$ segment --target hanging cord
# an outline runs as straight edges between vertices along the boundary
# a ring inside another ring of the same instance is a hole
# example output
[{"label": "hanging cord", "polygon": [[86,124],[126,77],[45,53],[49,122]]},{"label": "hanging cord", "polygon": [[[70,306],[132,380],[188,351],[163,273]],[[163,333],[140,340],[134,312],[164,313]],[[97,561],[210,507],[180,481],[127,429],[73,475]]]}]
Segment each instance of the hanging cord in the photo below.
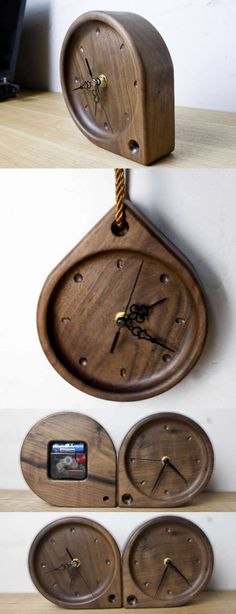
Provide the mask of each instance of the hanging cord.
[{"label": "hanging cord", "polygon": [[115,169],[115,184],[116,204],[115,221],[115,225],[118,231],[122,231],[126,227],[125,206],[124,202],[125,194],[125,173],[124,169],[118,168]]}]

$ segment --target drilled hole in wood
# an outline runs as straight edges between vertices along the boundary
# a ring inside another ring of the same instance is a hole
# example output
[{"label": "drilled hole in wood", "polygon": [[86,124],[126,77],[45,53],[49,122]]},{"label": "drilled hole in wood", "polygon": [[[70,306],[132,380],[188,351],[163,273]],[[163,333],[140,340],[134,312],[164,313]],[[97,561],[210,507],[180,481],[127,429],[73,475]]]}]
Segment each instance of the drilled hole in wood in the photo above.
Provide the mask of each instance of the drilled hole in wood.
[{"label": "drilled hole in wood", "polygon": [[104,502],[108,502],[109,500],[109,496],[103,496],[103,500]]},{"label": "drilled hole in wood", "polygon": [[124,226],[120,228],[121,227],[117,226],[116,222],[113,222],[111,229],[112,233],[116,236],[123,236],[128,232],[129,228],[129,226],[127,222],[125,220]]},{"label": "drilled hole in wood", "polygon": [[168,283],[169,282],[169,278],[167,274],[161,274],[160,277],[160,282],[164,284]]},{"label": "drilled hole in wood", "polygon": [[83,276],[79,273],[78,273],[74,275],[74,281],[77,283],[81,283],[83,280]]},{"label": "drilled hole in wood", "polygon": [[113,594],[112,594],[108,596],[108,599],[109,603],[113,603],[112,604],[116,603],[116,596]]},{"label": "drilled hole in wood", "polygon": [[128,493],[127,493],[123,495],[122,498],[123,503],[125,503],[125,505],[130,505],[133,501],[133,497]]},{"label": "drilled hole in wood", "polygon": [[137,599],[135,595],[129,595],[127,598],[127,603],[132,606],[135,606],[137,603]]},{"label": "drilled hole in wood", "polygon": [[139,151],[139,146],[138,142],[133,139],[131,139],[128,144],[130,150],[132,154],[136,155]]}]

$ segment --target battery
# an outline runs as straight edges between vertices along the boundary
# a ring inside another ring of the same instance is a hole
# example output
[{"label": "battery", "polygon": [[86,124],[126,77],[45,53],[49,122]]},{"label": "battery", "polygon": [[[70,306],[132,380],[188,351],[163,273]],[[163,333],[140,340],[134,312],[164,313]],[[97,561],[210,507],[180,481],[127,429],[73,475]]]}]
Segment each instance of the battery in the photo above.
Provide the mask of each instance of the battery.
[{"label": "battery", "polygon": [[85,442],[77,441],[75,442],[50,442],[49,447],[49,477],[58,480],[62,479],[73,480],[84,480],[87,476],[87,445]]}]

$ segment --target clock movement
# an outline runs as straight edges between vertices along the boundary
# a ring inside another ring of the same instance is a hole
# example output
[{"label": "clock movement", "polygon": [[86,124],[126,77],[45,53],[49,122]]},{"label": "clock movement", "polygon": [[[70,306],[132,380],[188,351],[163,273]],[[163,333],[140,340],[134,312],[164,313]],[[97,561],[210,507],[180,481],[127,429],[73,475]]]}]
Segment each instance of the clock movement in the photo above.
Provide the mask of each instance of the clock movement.
[{"label": "clock movement", "polygon": [[207,315],[202,291],[190,264],[178,250],[156,229],[136,212],[130,202],[125,201],[126,225],[124,232],[119,233],[114,230],[114,209],[110,210],[105,216],[50,274],[42,290],[38,305],[37,320],[39,337],[45,354],[57,372],[70,383],[85,392],[101,398],[119,401],[129,401],[143,399],[164,392],[179,382],[192,368],[202,352],[207,332]]},{"label": "clock movement", "polygon": [[173,516],[162,516],[146,523],[134,531],[127,543],[123,557],[123,591],[124,607],[129,608],[146,608],[180,606],[189,602],[200,592],[205,588],[211,576],[213,568],[213,552],[209,540],[200,528],[195,524],[181,517],[177,517]]},{"label": "clock movement", "polygon": [[175,507],[186,504],[195,496],[205,488],[212,474],[214,459],[212,446],[207,435],[197,423],[183,415],[168,412],[151,415],[133,426],[124,439],[119,452],[118,470],[119,490],[119,505],[135,507]]},{"label": "clock movement", "polygon": [[73,23],[67,33],[62,47],[61,58],[61,83],[66,104],[73,119],[85,136],[99,146],[143,164],[148,164],[170,153],[174,148],[174,86],[173,65],[167,46],[159,33],[146,19],[134,13],[93,11],[84,14]]},{"label": "clock movement", "polygon": [[120,554],[116,542],[106,529],[96,522],[79,516],[62,518],[51,523],[42,529],[33,541],[29,554],[29,568],[32,579],[36,587],[45,598],[62,607],[74,609],[103,608],[116,608],[121,607],[121,583]]},{"label": "clock movement", "polygon": [[116,503],[116,453],[112,441],[103,427],[90,417],[74,412],[58,412],[43,419],[34,425],[27,435],[23,443],[21,451],[21,465],[24,478],[31,489],[44,500],[53,505],[71,507],[114,507]]}]

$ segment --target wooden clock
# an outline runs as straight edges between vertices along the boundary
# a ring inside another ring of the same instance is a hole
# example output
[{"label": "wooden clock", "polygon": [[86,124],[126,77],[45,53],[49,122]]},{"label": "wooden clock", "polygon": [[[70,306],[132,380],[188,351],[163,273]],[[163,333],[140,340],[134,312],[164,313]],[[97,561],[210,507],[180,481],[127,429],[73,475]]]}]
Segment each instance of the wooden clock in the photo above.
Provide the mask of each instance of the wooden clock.
[{"label": "wooden clock", "polygon": [[66,104],[73,119],[85,136],[99,146],[143,164],[148,164],[170,153],[174,148],[174,87],[173,64],[165,42],[157,31],[146,19],[134,13],[93,11],[84,14],[73,23],[66,35],[61,52],[61,83]]},{"label": "wooden clock", "polygon": [[53,505],[69,507],[114,507],[116,503],[116,453],[110,437],[101,425],[91,418],[79,413],[71,412],[58,412],[43,419],[33,426],[24,440],[21,451],[21,466],[24,477],[30,488],[42,499]]},{"label": "wooden clock", "polygon": [[51,523],[42,529],[33,541],[29,554],[29,568],[32,580],[39,591],[46,598],[59,606],[72,609],[111,608],[121,608],[121,583],[120,554],[116,542],[106,529],[94,521],[76,516],[72,517],[61,518]]},{"label": "wooden clock", "polygon": [[195,524],[183,518],[172,516],[159,517],[146,523],[134,531],[127,543],[123,557],[123,589],[124,607],[129,608],[146,608],[179,606],[189,602],[205,588],[211,576],[213,568],[213,552],[209,540],[200,528]]},{"label": "wooden clock", "polygon": [[51,273],[46,281],[39,300],[37,318],[39,338],[47,358],[62,377],[81,390],[98,397],[119,401],[129,401],[143,399],[164,392],[179,382],[192,368],[202,352],[207,330],[207,316],[202,291],[191,266],[174,246],[156,229],[138,215],[131,204],[126,201],[126,218],[128,231],[120,235],[113,232],[114,209],[110,210],[106,215]]},{"label": "wooden clock", "polygon": [[133,426],[126,436],[120,448],[118,466],[119,494],[119,505],[135,507],[174,507],[186,504],[191,501],[193,497],[205,488],[212,474],[214,459],[212,445],[207,435],[197,423],[183,415],[167,412],[152,415]]}]

